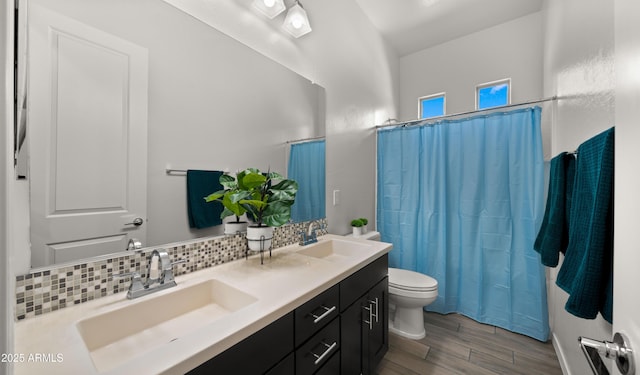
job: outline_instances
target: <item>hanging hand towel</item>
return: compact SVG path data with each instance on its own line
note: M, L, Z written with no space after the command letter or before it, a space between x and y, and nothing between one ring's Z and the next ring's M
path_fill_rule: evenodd
M579 148L571 209L569 229L569 242L564 260L555 283L570 294L565 309L572 314L582 318L594 319L600 311L605 319L610 322L612 318L611 300L612 296L613 226L612 218L613 208L614 137L614 127L584 142Z
M196 228L200 229L222 224L222 219L219 217L223 209L222 205L218 202L206 202L203 198L214 192L223 189L219 182L219 178L224 173L220 171L187 170L187 201L189 224L190 228Z
M569 232L569 209L571 202L571 190L573 187L573 182L575 166L575 157L571 154L563 152L552 159L550 163L550 176L548 196L544 217L540 230L534 244L534 248L541 256L541 263L546 266L553 267L557 266L559 258L559 252L565 253L568 244Z

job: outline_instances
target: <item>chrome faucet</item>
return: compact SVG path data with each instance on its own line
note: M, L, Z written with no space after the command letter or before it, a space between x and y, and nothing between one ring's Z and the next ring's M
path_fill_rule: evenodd
M303 246L317 242L317 235L316 230L324 229L323 228L318 221L310 221L306 234L304 231L300 232L301 236L300 245Z
M147 271L145 281L142 281L140 273L136 272L117 274L112 275L116 278L132 276L131 283L128 290L127 297L129 299L137 298L154 292L172 287L177 285L175 281L172 269L173 265L186 262L185 260L179 260L175 262L171 262L168 252L164 249L155 249L148 257Z

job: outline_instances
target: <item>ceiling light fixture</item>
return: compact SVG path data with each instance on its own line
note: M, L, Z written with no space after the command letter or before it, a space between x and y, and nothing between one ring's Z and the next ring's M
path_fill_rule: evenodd
M253 0L253 6L266 16L271 19L275 18L278 15L283 12L286 8L283 0Z
M308 33L312 30L310 26L309 20L306 12L300 3L296 0L293 6L289 8L283 26L284 29L296 38L298 38Z

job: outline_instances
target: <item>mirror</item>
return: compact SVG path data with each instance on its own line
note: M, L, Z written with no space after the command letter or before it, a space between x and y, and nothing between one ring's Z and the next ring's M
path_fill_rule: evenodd
M28 100L26 138L28 161L26 189L30 189L31 260L33 268L126 250L129 238L139 239L145 247L222 234L222 226L190 230L188 223L185 171L189 169L233 171L248 167L285 173L287 166L288 141L324 136L324 89L237 41L160 0L115 1L109 0L22 0L21 9L28 9L28 59L26 63Z

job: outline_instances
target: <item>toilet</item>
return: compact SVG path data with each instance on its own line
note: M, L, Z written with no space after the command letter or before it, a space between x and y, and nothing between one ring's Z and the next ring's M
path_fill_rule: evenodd
M417 272L390 267L388 271L389 295L390 313L389 330L394 333L407 338L416 340L425 337L425 330L423 316L423 307L428 305L434 301L438 295L438 282L434 278ZM364 239L378 241L380 240L380 232L370 231L358 237Z

